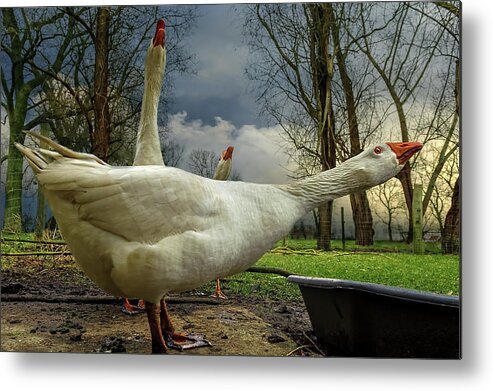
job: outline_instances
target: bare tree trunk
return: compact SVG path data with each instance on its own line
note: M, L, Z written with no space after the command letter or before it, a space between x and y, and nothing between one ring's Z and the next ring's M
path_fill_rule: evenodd
M40 188L38 183L37 203L36 222L34 233L37 238L41 238L43 235L45 225L46 221L46 209L45 211L46 204L44 195Z
M317 248L322 250L327 251L331 250L331 225L332 219L333 201L323 204L318 207L319 215L319 234L317 240Z
M413 238L412 209L412 200L413 196L412 195L413 191L411 179L411 169L409 163L410 162L406 162L403 169L398 173L396 177L401 183L403 190L404 194L409 217L408 222L408 228L407 243L411 243Z
M397 54L402 46L401 41L403 28L409 9L402 5L398 6L402 9L393 16L401 15L396 20L395 31L392 42L392 45L384 62L379 63L372 53L369 39L376 30L370 32L366 31L366 20L363 11L359 15L364 34L362 38L363 45L358 41L355 42L359 49L365 53L369 60L383 80L394 103L399 120L402 142L409 142L409 132L404 105L413 94L423 77L428 68L440 40L444 31L438 33L434 39L435 45L428 46L432 48L426 53L425 62L416 61L422 57L416 56L413 58L409 57L411 45L406 48L404 58L409 62L409 66L414 67L414 72L409 72L408 80L404 80L401 73L402 65L393 60L400 57ZM411 169L408 161L404 167L397 176L401 183L405 198L409 216L407 241L410 243L413 237L412 216L412 190ZM407 86L405 90L399 87L403 83ZM361 9L362 11L364 6L362 3ZM415 27L418 28L420 24Z
M315 224L315 230L314 234L318 239L319 235L319 228L320 226L318 214L318 207L317 209L313 209L312 213Z
M311 17L311 65L314 89L316 93L317 121L320 143L320 151L322 167L322 171L328 170L336 166L336 146L334 128L335 119L333 110L332 93L331 85L333 74L333 59L329 52L329 39L330 27L333 22L328 8L321 4L309 4L308 7ZM319 207L319 236L317 244L318 249L331 250L331 234L332 202L329 202Z
M30 130L40 123L44 121L43 115L37 115L32 108L31 96L47 79L47 75L37 71L41 69L34 63L39 44L43 40L48 40L52 35L48 32L53 30L55 21L62 15L57 11L46 17L40 18L34 22L29 20L32 15L27 9L17 13L11 8L3 8L1 11L4 34L2 41L2 52L6 54L4 63L0 64L0 75L2 86L2 105L6 108L10 129L5 191L6 197L4 220L4 228L15 231L22 231L22 197L23 159L21 154L14 145L15 142L23 144L25 137L23 130ZM47 66L54 72L58 72L61 68L73 36L73 23L68 23L63 40L56 48L50 57L51 62ZM18 23L22 17L24 22ZM29 114L30 120L26 123Z
M453 140L454 140L460 113L460 65L458 59L455 62L455 76L454 91L456 107L455 113L448 129L435 166L429 180L423 202L423 214L425 214L430 202L437 181L446 163L459 147ZM453 145L449 148L450 143ZM447 86L443 87L447 89Z
M423 186L420 182L414 185L413 194L413 235L413 254L424 254L423 229L423 213L422 202Z
M336 149L333 125L335 121L331 103L331 91L323 89L322 87L321 92L330 102L329 114L321 133L321 144L322 170L325 171L335 167L336 165ZM317 242L317 248L327 251L331 250L332 217L333 203L334 202L330 201L328 203L323 205L318 208L319 212L319 236Z
M338 68L345 96L347 117L348 118L351 153L351 157L357 155L362 152L358 125L358 121L356 109L356 103L353 91L353 85L346 66L345 56L340 45L339 26L335 19L333 8L331 3L327 3L326 5L332 21L331 28ZM366 191L350 195L354 225L355 223L355 240L357 245L368 246L373 244L373 219Z
M22 56L23 51L20 30L14 12L12 8L4 8L2 11L3 22L6 32L11 36L12 68L12 86L10 90L10 94L6 99L10 133L9 138L9 142L6 179L6 200L4 216L4 229L20 232L22 228L22 199L23 159L21 154L13 143L23 143L24 139L23 127L28 109L28 104L29 94L32 88L37 87L42 81L35 79L31 80L29 84L25 83L24 74L24 60ZM2 85L4 85L4 75L2 71ZM8 90L3 92L8 93Z
M93 153L106 162L109 156L110 138L110 117L108 99L108 65L109 35L110 7L99 7L97 11L95 53L94 95L95 119L95 127L92 139L92 145Z
M446 216L442 233L442 254L459 253L460 251L460 209L461 205L460 184L460 175L457 179L455 184L450 208ZM455 88L456 110L457 117L460 115L460 75L459 62L457 59L456 66L456 81Z
M452 202L449 210L447 213L442 234L442 254L458 253L460 250L460 176L456 181L452 198Z
M46 222L46 201L43 193L38 182L37 199L37 209L36 218L35 233L36 237L41 238L44 231L45 226ZM46 123L42 123L40 127L40 132L42 136L49 137L49 125ZM48 148L45 142L41 141L40 144L40 148L48 149Z
M393 238L392 223L392 216L390 213L389 216L387 228L389 241L393 242Z
M6 199L4 219L4 224L3 228L11 231L18 232L22 231L22 187L23 159L20 153L14 145L15 142L24 143L24 133L22 133L23 126L26 110L27 100L20 97L20 93L17 97L16 107L13 112L9 112L9 119L10 131L8 155L7 165L6 186Z
M318 207L319 215L319 234L317 242L317 248L327 251L331 250L332 215L333 203L334 202L331 201ZM321 142L322 146L321 151L322 151L321 155L323 160L322 168L323 172L331 168L335 167L335 142L329 141L334 138L329 136L329 134L334 134L329 125L332 120L329 119L326 123L326 125L322 132Z
M350 199L355 227L355 244L365 246L372 245L374 232L373 227L373 221L370 207L366 192L358 192L350 195Z

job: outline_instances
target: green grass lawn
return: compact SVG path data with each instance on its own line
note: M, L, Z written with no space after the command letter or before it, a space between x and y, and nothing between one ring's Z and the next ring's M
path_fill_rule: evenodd
M459 255L441 255L437 243L427 244L426 255L414 255L406 243L387 242L377 243L369 248L359 248L350 242L346 244L346 248L358 251L344 251L336 250L315 255L299 255L295 254L287 255L272 253L265 254L255 265L261 267L274 267L284 269L292 273L309 276L332 278L369 282L446 294L459 295ZM223 287L238 294L252 294L265 297L274 297L286 299L301 298L297 285L288 283L284 277L272 274L263 274L246 272L224 279ZM285 244L292 249L303 250L316 247L315 241L298 241L290 240ZM334 240L333 247L338 249L340 244ZM206 289L213 289L213 285L209 284Z

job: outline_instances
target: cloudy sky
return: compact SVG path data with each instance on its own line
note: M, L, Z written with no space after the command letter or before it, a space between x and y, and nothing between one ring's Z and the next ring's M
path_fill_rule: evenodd
M187 40L190 52L195 54L197 62L197 74L178 76L174 82L173 103L170 107L168 121L172 139L185 147L184 160L181 164L182 168L186 168L187 155L194 149L200 148L213 151L218 154L229 145L236 147L233 158L234 169L240 173L242 180L263 183L281 183L286 181L288 172L285 168L289 165L282 151L282 143L277 126L269 126L257 116L258 111L254 96L248 92L251 83L244 74L249 53L248 48L243 41L241 22L235 15L230 5L200 5L199 11L200 16L193 34Z
M231 122L220 117L216 117L213 124L207 124L199 120L193 120L189 119L186 112L181 112L170 115L168 125L171 130L173 139L185 147L185 156L194 149L202 149L214 151L218 154L228 146L231 145L235 147L233 158L233 166L240 174L243 181L262 183L284 183L287 179L287 172L288 163L280 145L279 130L277 126L269 127L260 127L253 125L236 126Z
M197 74L180 76L176 79L174 91L175 103L171 109L175 111L187 111L189 119L199 119L208 124L215 124L215 117L218 116L239 126L250 124L262 125L261 121L257 117L257 109L253 95L247 93L247 89L250 83L244 75L247 59L249 54L248 47L243 43L241 21L234 13L230 5L200 5L198 9L199 17L193 34L186 40L188 44L190 53L195 55L197 62Z

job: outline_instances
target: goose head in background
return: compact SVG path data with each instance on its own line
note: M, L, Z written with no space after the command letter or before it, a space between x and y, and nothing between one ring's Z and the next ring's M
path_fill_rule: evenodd
M227 180L231 172L232 166L232 157L234 149L234 146L230 146L222 152L221 157L217 166L214 174L213 179L220 180Z

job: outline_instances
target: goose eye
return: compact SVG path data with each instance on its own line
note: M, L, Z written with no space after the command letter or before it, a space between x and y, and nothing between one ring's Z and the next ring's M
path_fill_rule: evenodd
M382 148L378 146L374 148L374 152L375 154L379 154L382 153Z

